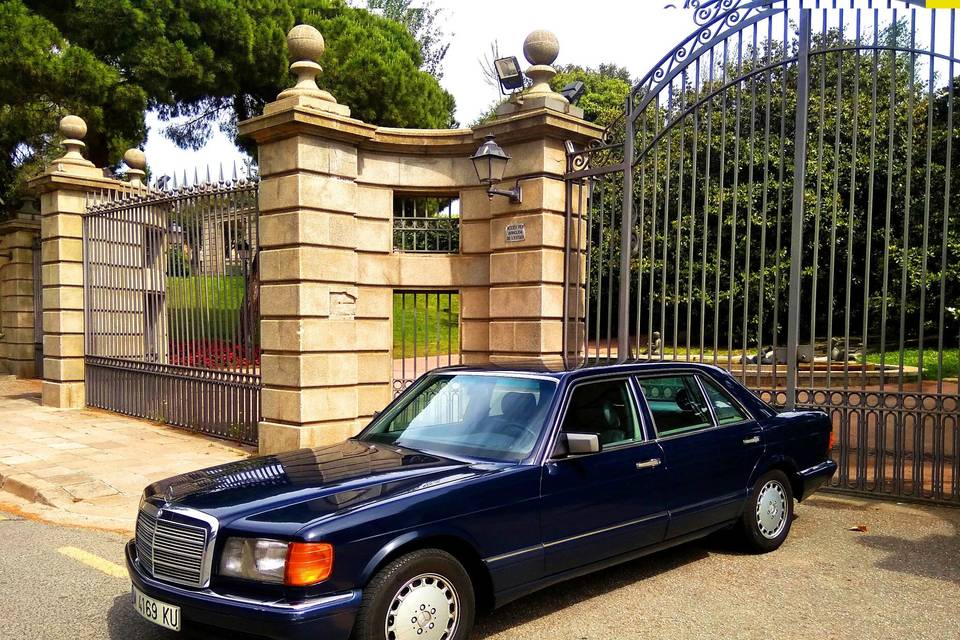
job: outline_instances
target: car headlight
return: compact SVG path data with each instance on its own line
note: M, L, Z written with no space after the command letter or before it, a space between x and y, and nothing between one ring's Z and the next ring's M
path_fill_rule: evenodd
M220 564L219 575L269 583L282 584L290 586L309 586L327 579L332 572L333 554L333 547L326 543L304 543L252 538L231 537L225 541Z

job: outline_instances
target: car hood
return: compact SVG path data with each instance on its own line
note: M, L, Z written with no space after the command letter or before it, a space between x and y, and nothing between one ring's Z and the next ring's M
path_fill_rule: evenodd
M351 440L330 446L259 457L179 475L151 484L145 491L145 496L159 505L184 507L202 511L217 518L222 526L242 520L246 529L257 529L260 522L266 531L292 533L308 522L364 502L385 499L430 484L443 484L463 475L474 475L468 463L408 449L367 444Z

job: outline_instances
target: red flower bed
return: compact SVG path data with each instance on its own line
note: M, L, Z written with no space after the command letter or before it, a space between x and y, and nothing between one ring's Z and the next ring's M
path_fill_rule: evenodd
M241 344L218 340L191 340L185 341L171 342L169 346L170 355L169 360L172 365L211 369L233 369L260 366L260 347L249 349Z

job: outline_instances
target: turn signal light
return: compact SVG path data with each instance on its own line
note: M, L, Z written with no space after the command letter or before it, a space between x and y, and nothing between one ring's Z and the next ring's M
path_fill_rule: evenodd
M325 543L306 543L292 542L289 546L286 564L284 583L289 586L310 586L326 580L332 574L334 552L332 545Z

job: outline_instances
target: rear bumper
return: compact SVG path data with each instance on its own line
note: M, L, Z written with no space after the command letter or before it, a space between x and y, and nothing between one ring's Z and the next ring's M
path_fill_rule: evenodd
M131 540L127 545L125 554L128 573L134 586L143 593L164 602L180 607L184 626L199 625L219 628L281 640L347 640L350 635L363 592L359 590L297 602L274 601L270 602L218 593L209 589L194 591L158 581L142 572L135 560L135 543Z
M797 496L798 500L804 500L812 494L830 479L835 473L838 467L837 463L828 459L822 463L800 471L798 474L802 482L802 495Z

